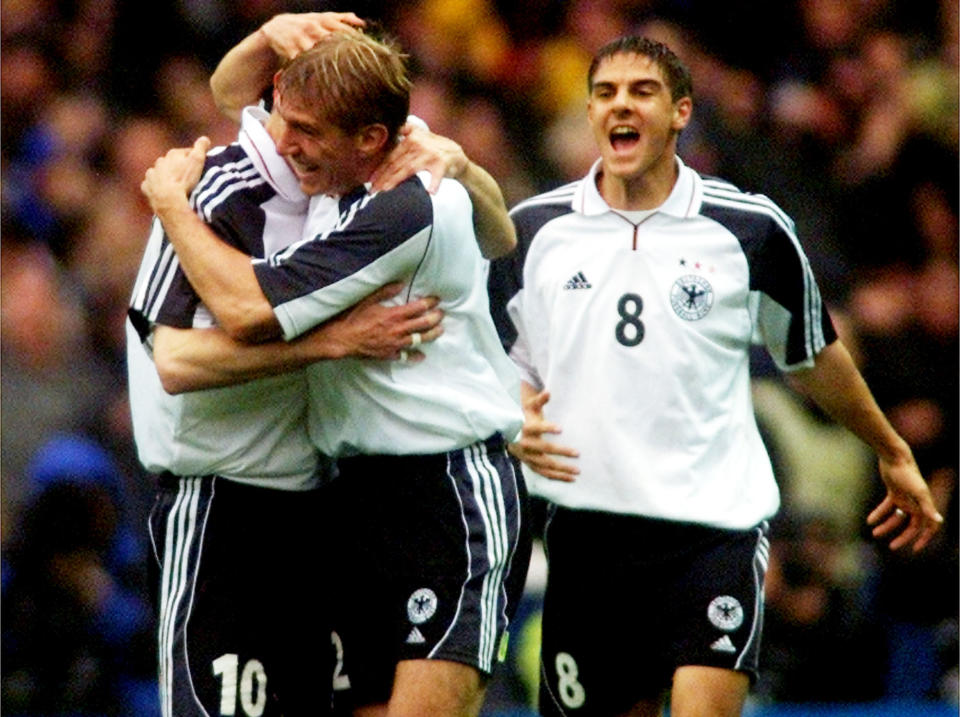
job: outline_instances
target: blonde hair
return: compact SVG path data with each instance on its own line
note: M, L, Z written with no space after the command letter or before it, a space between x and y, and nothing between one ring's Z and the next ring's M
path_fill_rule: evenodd
M407 73L406 57L390 39L379 40L360 32L339 31L321 40L312 48L301 53L282 69L276 81L276 88L281 96L290 96L305 109L316 110L321 117L351 134L368 125L380 123L387 127L389 134L388 144L392 145L409 112L410 80Z

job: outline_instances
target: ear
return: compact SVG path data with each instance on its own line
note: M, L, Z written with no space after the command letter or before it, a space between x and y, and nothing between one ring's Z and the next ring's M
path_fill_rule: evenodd
M672 129L678 132L686 127L690 120L692 113L692 101L690 97L683 97L674 104L672 125Z
M282 70L277 70L274 74L272 79L273 95L273 104L276 106L279 95L278 88L277 90L278 83Z
M382 151L386 146L389 136L389 132L385 125L377 123L363 127L354 135L354 142L355 146L359 152L367 156L372 156Z

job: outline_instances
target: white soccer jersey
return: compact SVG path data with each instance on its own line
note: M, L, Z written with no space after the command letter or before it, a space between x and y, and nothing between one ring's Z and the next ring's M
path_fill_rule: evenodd
M785 370L807 367L835 335L791 221L766 197L743 193L726 182L703 178L678 160L679 178L666 203L635 224L608 206L595 187L598 162L584 180L529 199L511 211L521 243L515 258L494 276L491 291L504 299L517 336L510 352L527 382L550 391L545 417L563 428L557 440L578 450L580 474L573 483L552 481L524 469L532 492L561 505L743 529L773 515L779 506L778 489L754 419L750 394L749 349L752 341L764 342L777 364Z
M160 224L155 220L134 290L129 313L127 351L133 427L140 460L148 470L189 476L214 474L249 483L284 489L304 489L314 484L318 457L307 433L307 379L303 371L253 381L236 386L169 395L162 388L149 349L151 331L157 323L182 328L214 326L214 319L191 287ZM209 151L203 174L191 197L191 205L222 239L249 254L262 256L300 239L309 201L261 123L267 114L256 108L246 108L238 142Z
M471 202L464 188L456 181L444 180L435 196L426 191L423 178L413 177L389 192L370 194L364 186L340 199L340 215L334 228L253 265L260 285L273 306L286 338L294 337L347 308L389 281L404 281L408 288L391 303L402 303L419 296L438 296L445 315L443 336L421 348L426 357L420 364L349 359L316 364L309 368L311 399L310 423L313 442L327 455L376 454L437 454L465 446L499 433L511 441L522 427L517 370L502 349L490 316L486 285L487 266L480 255L473 230Z

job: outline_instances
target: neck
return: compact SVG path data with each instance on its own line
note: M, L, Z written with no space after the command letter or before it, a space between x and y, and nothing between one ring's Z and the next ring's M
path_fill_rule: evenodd
M367 161L359 161L355 166L356 171L352 172L344 177L344 183L329 193L342 197L365 185L369 181L378 165L379 161L375 162Z
M596 178L598 191L611 208L626 210L642 210L655 209L664 203L669 196L678 178L678 168L673 153L667 153L661 160L637 175L625 177L615 175L601 166Z
M358 185L364 184L370 181L373 176L380 165L387 159L387 152L382 152L358 163L356 176Z

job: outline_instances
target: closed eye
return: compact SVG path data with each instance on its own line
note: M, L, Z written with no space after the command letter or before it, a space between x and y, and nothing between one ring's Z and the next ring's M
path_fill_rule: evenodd
M607 99L613 97L615 94L615 89L609 85L595 85L593 92L594 96L599 99Z
M639 96L648 96L653 95L660 91L662 86L659 82L651 80L644 80L632 84L630 89L632 94Z

